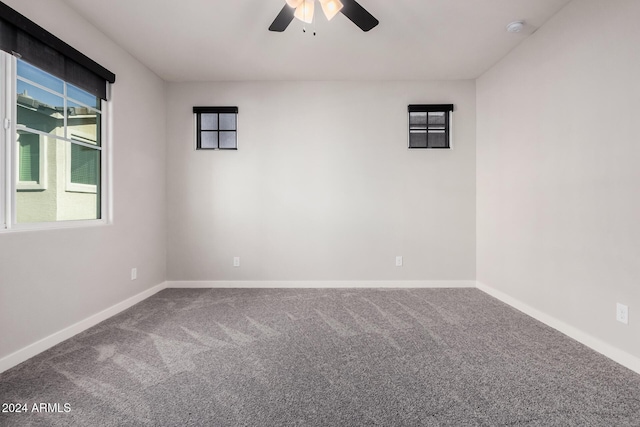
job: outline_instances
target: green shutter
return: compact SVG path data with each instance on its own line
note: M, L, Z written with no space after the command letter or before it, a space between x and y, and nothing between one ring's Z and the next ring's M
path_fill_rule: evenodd
M71 182L76 184L97 185L98 181L99 167L98 169L99 157L99 150L94 149L71 143Z
M39 135L33 134L21 134L19 137L19 182L40 182L40 148Z

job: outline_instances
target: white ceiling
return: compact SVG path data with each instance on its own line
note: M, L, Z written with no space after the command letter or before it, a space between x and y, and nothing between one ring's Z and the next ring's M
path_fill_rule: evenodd
M315 22L316 36L312 35L313 26L308 26L307 34L302 32L302 22L295 20L284 33L272 33L267 29L284 4L281 0L64 0L84 17L164 79L170 81L304 80L395 80L472 79L477 78L571 0L357 0L380 21L379 26L365 34L341 13L329 23L320 12ZM524 19L528 25L521 34L506 33L505 27L510 21Z

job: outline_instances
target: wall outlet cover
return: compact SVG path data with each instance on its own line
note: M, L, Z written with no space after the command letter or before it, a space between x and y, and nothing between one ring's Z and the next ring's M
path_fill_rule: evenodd
M616 310L616 320L624 324L628 324L628 306L625 305L620 303L617 303Z
M396 261L395 265L398 267L404 266L403 265L403 257L401 256L396 256Z

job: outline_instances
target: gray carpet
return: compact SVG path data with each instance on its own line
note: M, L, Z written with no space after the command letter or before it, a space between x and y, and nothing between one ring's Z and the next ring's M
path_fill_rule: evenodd
M27 403L28 413L0 414L1 426L53 425L112 426L162 425L175 426L348 426L371 425L394 426L640 426L640 376L475 289L346 290L168 289L83 333L0 375L0 402ZM31 413L34 403L69 403L71 412Z

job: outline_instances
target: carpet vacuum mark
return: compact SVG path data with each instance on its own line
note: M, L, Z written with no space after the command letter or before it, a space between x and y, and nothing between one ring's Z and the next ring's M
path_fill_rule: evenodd
M640 376L476 289L167 289L115 316L0 375L0 402L26 404L26 413L0 413L0 426L361 426L640 426ZM44 412L32 409L46 402Z

